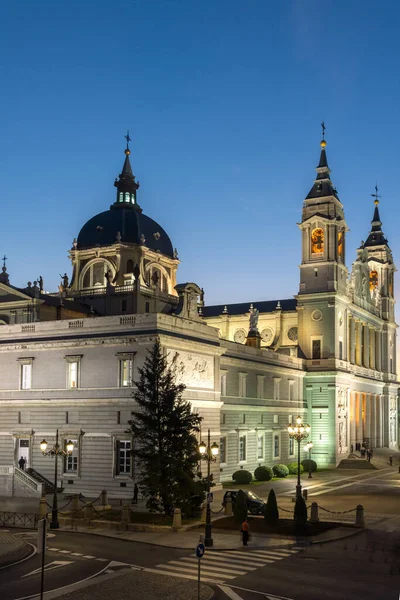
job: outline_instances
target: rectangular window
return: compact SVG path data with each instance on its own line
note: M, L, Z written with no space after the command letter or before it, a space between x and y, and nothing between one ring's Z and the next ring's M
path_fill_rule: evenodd
M293 415L289 415L288 418L288 423L291 424L293 423Z
M226 463L226 438L225 436L220 438L220 446L219 451L220 459L220 463Z
M257 378L257 398L261 399L264 398L264 384L265 376L262 376L258 375Z
M262 460L264 457L264 435L258 435L257 442L257 458L258 460Z
M280 449L279 446L280 446L279 441L279 435L274 435L274 449L273 447L274 454L274 458L278 458Z
M274 415L273 418L273 422L274 424L278 424L279 422L279 415Z
M70 473L76 473L78 470L78 439L66 439L64 443L64 449L66 452L66 445L69 441L73 441L74 447L72 454L65 457L65 472Z
M120 359L120 372L119 383L120 387L132 387L132 382L133 360L130 358Z
M32 381L32 364L22 364L21 367L21 389L25 390L29 390L31 389Z
M221 415L221 424L226 424L226 415L227 414L223 413Z
M342 360L343 360L343 344L342 340L339 340L339 359Z
M321 357L321 340L312 340L312 359L320 359Z
M130 474L131 470L131 440L118 440L117 443L116 469L117 475L122 474Z
M241 435L239 438L239 461L245 461L246 459L246 435Z
M246 417L245 413L243 413L241 419L241 424L245 424L246 422Z
M294 381L289 381L289 401L293 401L294 399Z
M289 456L294 456L294 439L293 437L289 437Z
M247 374L245 373L239 373L239 397L246 397L246 382Z
M78 361L70 361L72 362L68 362L68 388L72 389L78 387Z

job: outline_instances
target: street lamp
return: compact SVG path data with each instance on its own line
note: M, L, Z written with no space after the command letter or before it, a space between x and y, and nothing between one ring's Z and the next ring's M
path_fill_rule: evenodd
M199 452L201 456L201 459L207 461L207 499L206 520L205 529L204 546L212 548L213 544L211 518L210 493L210 467L212 462L216 462L219 451L219 446L214 442L211 446L210 433L210 428L208 430L207 446L204 441L199 444Z
M296 498L301 497L301 492L300 469L300 444L303 439L307 438L312 428L307 424L303 424L302 419L299 415L296 419L296 423L289 425L288 430L289 436L296 440L298 444L298 475L296 489Z
M314 442L310 441L305 445L305 449L308 451L309 455L309 469L308 478L312 478L311 461L311 452L313 445L313 443Z
M50 528L55 529L59 528L58 516L57 497L57 489L58 467L57 465L58 461L58 456L68 456L72 454L74 448L74 444L71 440L67 442L66 446L66 450L62 449L58 442L58 428L56 434L56 442L52 449L47 450L47 442L44 438L40 444L40 448L44 456L55 457L54 493L53 495L52 518L50 524Z

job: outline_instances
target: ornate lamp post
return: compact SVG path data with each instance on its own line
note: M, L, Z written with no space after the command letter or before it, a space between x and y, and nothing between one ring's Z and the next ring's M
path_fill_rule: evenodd
M305 449L308 451L309 455L309 469L308 478L312 478L311 461L311 453L313 445L313 443L314 442L310 441L305 445Z
M301 497L302 490L301 486L300 475L300 444L303 439L307 438L312 428L307 424L303 424L302 419L299 415L296 419L296 423L289 426L288 429L289 436L296 440L298 444L298 475L296 489L296 498Z
M199 450L202 460L207 461L207 503L206 518L205 531L204 546L212 548L213 544L211 518L210 493L210 467L212 462L216 462L219 451L219 446L214 442L211 446L210 433L210 429L208 429L208 433L207 446L204 441L200 443Z
M44 456L49 456L55 458L54 492L53 498L52 515L52 519L50 523L50 528L55 529L59 528L58 516L57 497L58 461L58 456L68 456L72 454L74 447L73 442L69 440L66 446L66 450L62 449L58 442L58 428L56 434L56 443L51 449L47 450L47 442L44 438L40 444L40 448Z

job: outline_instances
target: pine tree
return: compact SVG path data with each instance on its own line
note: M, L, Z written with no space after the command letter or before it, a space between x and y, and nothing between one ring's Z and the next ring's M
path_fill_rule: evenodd
M175 383L175 373L168 365L158 340L146 357L143 368L139 369L140 377L133 396L139 408L131 413L132 417L129 423L133 437L133 452L139 463L139 484L147 500L148 509L172 514L174 508L180 508L187 515L199 508L204 498L204 481L196 481L196 467L200 458L196 437L202 418L192 413L190 403L183 400L182 395L186 386Z
M269 525L276 525L279 520L279 515L276 497L275 493L272 488L269 493L268 499L264 511L264 516L265 522Z

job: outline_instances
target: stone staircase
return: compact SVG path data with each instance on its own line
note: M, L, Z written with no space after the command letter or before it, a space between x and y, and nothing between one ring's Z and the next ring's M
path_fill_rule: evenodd
M30 476L43 486L43 490L45 494L50 494L54 493L54 484L52 483L46 478L34 469L29 467L26 471Z
M348 458L341 461L337 467L337 469L345 469L366 470L376 470L375 466L365 458L357 457L357 455L352 454Z

